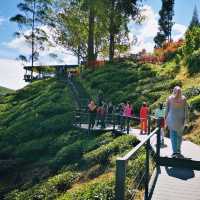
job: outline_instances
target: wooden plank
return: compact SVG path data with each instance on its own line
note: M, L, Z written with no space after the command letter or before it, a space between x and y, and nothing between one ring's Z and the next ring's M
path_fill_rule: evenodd
M168 167L160 167L160 174L158 174L158 176L156 184L152 195L151 200L200 200L200 171L196 171L184 169Z
M182 149L182 154L183 154L185 158L195 161L200 161L200 146L197 145L189 141L183 141L181 151ZM172 147L170 139L165 137L164 139L165 145L160 149L160 153L161 157L169 157L170 159L172 152ZM156 151L156 143L157 141L155 137L151 142L151 144L153 148L154 151Z
M199 170L200 172L200 161L197 161L189 159L185 159L175 158L177 159L166 157L160 157L158 161L158 164L161 166L173 167L186 168L195 170Z
M100 130L105 131L112 131L113 130L113 126L112 125L106 126L107 127L102 129L100 126L96 126L96 124L92 129L91 127L91 131L102 131ZM84 130L88 130L88 124L80 124L82 125L78 124L73 126L76 126L74 127L80 128Z

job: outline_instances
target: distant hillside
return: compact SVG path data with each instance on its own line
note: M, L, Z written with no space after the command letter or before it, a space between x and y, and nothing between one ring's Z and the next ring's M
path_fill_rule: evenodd
M13 90L0 86L0 95L1 95L4 94L2 95L13 92Z
M172 92L173 88L177 85L182 86L183 93L187 98L190 105L190 127L185 137L200 145L200 76L200 72L193 75L189 74L184 62L173 59L161 65L143 64L143 65L128 61L122 62L118 62L107 64L103 67L97 70L90 69L86 69L82 75L80 82L90 95L96 98L98 91L102 90L106 101L111 101L115 104L123 102L130 101L133 105L135 115L138 115L140 107L143 101L147 102L152 110L156 108L160 102L166 103L166 99Z
M0 104L0 173L1 177L0 186L0 199L13 200L57 199L77 200L94 199L95 196L98 199L107 199L114 200L114 177L116 157L125 153L139 142L135 138L127 135L114 138L111 133L101 133L88 135L87 133L73 128L72 125L73 112L75 104L70 91L66 83L52 79L35 82L20 90L9 95L4 96ZM140 164L135 167L139 168Z
M75 129L72 125L73 121L73 111L76 106L76 100L67 84L61 81L54 79L47 79L49 80L35 82L20 90L12 93L1 98L0 105L0 173L1 177L0 186L0 199L11 200L41 200L45 199L50 200L93 200L97 199L114 200L114 188L115 166L116 158L124 154L135 146L138 142L135 137L126 135L115 138L111 133L94 133L89 135L85 132ZM165 102L167 97L171 92L175 85L181 85L191 107L190 112L190 128L185 137L200 145L200 74L189 76L185 66L172 60L162 65L153 65L149 64L141 65L129 61L106 64L105 66L97 70L86 69L80 79L75 80L82 96L87 95L96 97L99 90L102 90L106 101L111 101L115 104L128 100L134 105L134 113L136 116L143 101L147 101L152 110L157 106L159 102ZM139 156L136 161L137 165L132 166L127 182L131 180L132 174L139 170L143 170L144 156Z

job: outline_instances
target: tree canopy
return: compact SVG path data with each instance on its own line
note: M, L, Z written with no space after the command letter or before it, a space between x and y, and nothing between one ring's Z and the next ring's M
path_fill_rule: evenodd
M46 25L51 31L52 35L57 44L73 52L78 58L80 63L80 60L89 62L94 61L100 56L107 57L112 61L115 56L119 53L122 53L128 50L130 45L128 34L128 24L131 20L129 19L136 20L140 19L141 4L142 0L67 0L23 0L18 6L20 13L10 19L10 20L19 24L19 31L14 34L19 37L23 36L27 42L31 44L32 50L31 56L26 61L32 60L32 65L38 58L40 50L44 50L45 44L49 39L48 34L41 28ZM24 55L19 56L25 61Z
M171 34L172 28L174 24L173 20L174 10L174 5L175 1L173 0L162 0L162 6L160 11L159 12L160 18L158 22L159 26L159 31L154 39L154 41L156 45L156 47L162 47L162 44L166 41L170 42L172 38L171 39Z
M200 26L199 18L198 13L197 7L195 5L194 9L192 19L188 28L190 29L194 27L195 26Z

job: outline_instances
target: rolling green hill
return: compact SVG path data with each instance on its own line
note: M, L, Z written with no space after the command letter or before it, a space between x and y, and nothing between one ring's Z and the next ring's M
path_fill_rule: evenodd
M47 199L74 200L82 200L105 199L114 200L114 184L115 162L117 156L123 155L139 142L133 136L122 136L114 138L111 133L98 133L89 135L80 130L74 129L72 125L73 119L73 111L76 106L75 99L66 83L53 79L48 80L35 82L20 90L8 95L2 97L0 104L0 173L1 177L0 188L0 197L8 200ZM190 128L185 137L200 145L199 119L200 103L199 85L200 81L200 74L189 76L186 69L183 65L172 60L164 65L139 65L129 61L106 64L105 66L97 70L86 69L80 78L75 80L83 97L86 93L96 98L98 91L102 90L106 100L114 102L116 104L128 100L134 105L134 112L137 116L141 102L147 101L153 110L160 102L164 102L175 85L181 85L191 107L191 119ZM133 166L132 173L142 168L143 157L141 156L138 161L136 166Z
M109 133L102 133L89 135L72 127L72 112L74 108L74 100L68 87L64 82L53 79L48 80L36 82L12 94L4 96L0 104L0 173L1 177L0 188L1 199L13 200L42 199L85 199L84 195L88 195L88 199L93 199L94 196L100 196L106 200L108 195L114 199L114 184L113 180L114 174L116 156L123 154L139 142L133 136L123 136L115 138Z
M162 65L145 64L143 65L134 63L129 61L121 62L117 62L113 64L108 64L97 70L88 69L83 72L82 77L79 81L88 93L96 99L99 90L103 91L104 97L107 102L111 101L115 104L128 101L129 100L133 104L134 114L138 116L139 109L143 101L147 102L152 110L153 111L160 102L165 103L167 98L171 93L175 85L181 86L190 106L190 126L185 137L191 140L195 143L200 144L200 107L200 73L190 75L184 62L173 59Z
M12 93L13 91L13 90L0 86L0 95L3 95L8 93Z

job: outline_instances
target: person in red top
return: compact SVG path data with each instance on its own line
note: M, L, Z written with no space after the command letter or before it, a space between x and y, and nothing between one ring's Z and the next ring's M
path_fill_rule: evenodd
M141 108L140 109L140 118L141 132L139 133L143 134L147 134L147 130L148 126L147 123L148 119L149 109L146 103L147 102L143 102L143 104Z

